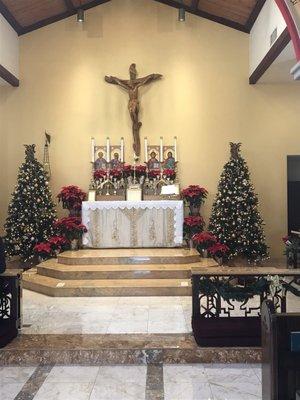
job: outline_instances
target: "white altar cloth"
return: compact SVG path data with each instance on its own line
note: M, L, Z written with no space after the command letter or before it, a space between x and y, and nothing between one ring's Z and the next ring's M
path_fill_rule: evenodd
M96 248L111 248L164 247L177 247L182 245L183 239L183 201L165 200L158 201L99 201L89 202L87 201L82 203L82 221L89 231L83 237L83 245L87 247Z

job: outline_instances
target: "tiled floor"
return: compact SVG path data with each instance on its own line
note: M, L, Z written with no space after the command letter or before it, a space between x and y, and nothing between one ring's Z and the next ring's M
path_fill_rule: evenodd
M42 334L61 333L77 334L82 333L86 334L93 333L183 333L191 332L191 297L98 297L58 298L45 296L25 289L23 295L23 317L24 327L21 333L30 334L35 333Z
M63 298L46 296L28 290L23 291L23 317L24 327L21 333L28 334L61 334L65 333L74 334L89 334L96 333L103 334L108 333L112 334L123 333L186 333L191 331L192 299L184 296L172 297L72 297ZM300 298L290 294L288 294L288 312L300 312ZM257 300L251 300L251 306L258 306Z
M77 366L58 366L50 367L42 380L35 381L39 375L39 369L46 367L32 368L12 367L0 367L0 395L1 400L132 400L248 400L261 399L261 371L260 366L235 364L227 365L217 365L197 364L195 365L174 365L122 366L103 366L99 367Z

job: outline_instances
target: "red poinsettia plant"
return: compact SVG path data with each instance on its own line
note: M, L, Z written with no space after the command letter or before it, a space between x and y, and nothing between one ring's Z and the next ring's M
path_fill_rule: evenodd
M181 194L184 199L188 204L190 206L200 206L204 201L207 197L208 191L204 188L198 185L191 185L186 188L182 190Z
M59 252L68 248L69 242L65 237L61 236L52 236L48 241L49 245L50 243L51 249L55 252Z
M121 179L123 174L122 169L116 168L113 169L109 171L110 176L114 179L119 180Z
M163 174L167 179L174 180L175 180L176 176L176 174L175 170L171 169L165 169L163 170Z
M204 220L202 216L189 216L184 218L184 223L183 227L184 237L187 239L189 239L194 235L203 231L205 224Z
M95 171L94 172L94 179L97 180L101 180L105 179L107 175L107 171L103 169L99 169Z
M67 209L70 211L80 211L81 209L81 204L86 198L86 193L83 191L77 186L73 185L69 185L62 188L60 192L57 196L59 200L59 202L61 201L63 205L63 208Z
M138 165L137 167L136 165L136 175L137 177L141 177L146 175L146 168L147 170L146 166L142 165Z
M130 165L124 165L123 170L124 177L128 177L133 175L133 167Z
M158 169L152 169L154 170L150 170L148 174L148 177L151 179L155 179L160 176L160 170Z
M209 254L214 258L223 258L228 255L229 251L229 247L227 245L217 242L207 249Z
M194 235L193 235L192 239L193 241L196 245L198 249L198 250L203 251L201 250L206 250L211 247L216 243L217 243L217 239L211 232L205 231L203 232L198 233Z
M52 249L50 243L46 242L42 242L35 245L33 250L36 255L43 259L46 259L51 258L52 254Z
M58 220L56 221L54 225L58 232L62 235L68 240L71 241L75 239L79 239L81 238L83 233L87 232L87 230L86 226L81 223L81 218L77 217L65 217Z

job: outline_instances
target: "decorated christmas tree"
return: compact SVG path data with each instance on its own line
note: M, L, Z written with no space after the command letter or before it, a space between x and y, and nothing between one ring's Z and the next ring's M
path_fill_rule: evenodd
M5 226L6 233L5 240L6 256L20 256L22 260L27 261L31 259L34 254L33 249L36 244L48 239L53 233L53 224L56 218L56 213L52 199L47 176L42 165L35 157L35 145L25 145L25 161L21 166L19 170L17 183L8 210L8 215Z
M218 239L222 243L228 246L230 251L228 256L231 258L238 256L246 259L252 263L257 263L268 257L268 252L263 229L263 222L258 209L258 200L253 187L250 181L249 171L246 163L240 153L240 143L230 143L231 149L231 156L229 162L226 163L219 182L218 191L213 206L209 229Z

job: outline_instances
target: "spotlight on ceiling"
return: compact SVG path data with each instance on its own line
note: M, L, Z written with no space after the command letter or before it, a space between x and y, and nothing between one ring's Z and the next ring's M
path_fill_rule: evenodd
M185 9L183 8L179 8L178 19L180 22L184 22L185 20Z
M77 11L77 22L81 22L80 23L84 22L84 10L81 8L80 7Z

